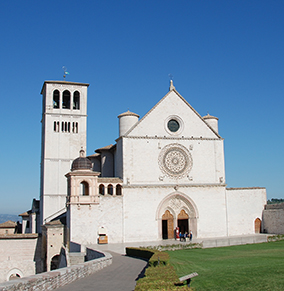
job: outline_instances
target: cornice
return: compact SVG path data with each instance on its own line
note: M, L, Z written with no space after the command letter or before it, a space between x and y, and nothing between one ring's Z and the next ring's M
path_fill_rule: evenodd
M224 138L213 138L195 137L169 137L163 136L165 137L153 136L122 136L117 139L116 138L116 143L119 139L123 138L134 139L144 139L169 140L180 140L178 141L187 140L191 140L189 141L196 140L208 140L206 141L218 140L216 141L224 140Z
M29 233L27 234L14 234L0 235L0 240L7 239L35 239L39 237L39 234L35 233Z
M78 86L89 87L89 84L87 83L72 82L66 81L45 81L42 87L40 94L42 94L46 85L46 84L50 84L65 85L69 85Z
M261 189L267 189L264 187L239 187L237 188L226 188L226 190L246 190Z
M64 113L58 112L59 113L49 112L45 112L41 115L43 116L47 115L54 116L71 116L72 118L81 117L87 117L87 114L77 114L73 112L68 113ZM50 110L52 109L47 109Z
M157 184L150 184L152 185L147 184L143 184L129 185L125 184L124 183L123 188L173 188L176 190L180 188L199 188L218 187L222 187L222 188L227 186L227 184L221 184L214 183L210 184L165 184L161 185Z

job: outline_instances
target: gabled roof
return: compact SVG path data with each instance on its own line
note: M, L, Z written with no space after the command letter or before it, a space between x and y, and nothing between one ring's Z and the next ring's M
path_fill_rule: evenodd
M87 156L87 158L96 158L100 156L100 154L99 153L95 153L95 154Z
M31 214L31 210L27 211L23 213L18 215L19 216L26 217L24 216L29 216Z
M184 97L181 96L175 88L176 87L172 86L167 94L153 107L131 128L123 135L125 136L129 135L136 127L138 127L141 122L153 111L172 93L173 92L191 109L206 126L219 138L221 138L221 137L211 126L207 124L201 115L187 102Z
M110 145L100 148L94 151L97 153L101 153L103 151L109 151L115 149L116 145L110 144Z
M15 222L10 220L8 221L7 221L3 223L0 224L0 228L16 228L14 227L18 224Z

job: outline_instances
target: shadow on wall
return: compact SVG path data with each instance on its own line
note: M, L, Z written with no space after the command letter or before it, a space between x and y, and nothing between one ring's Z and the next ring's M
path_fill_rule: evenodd
M102 253L88 248L86 248L86 252L85 261L88 261L100 258L105 257L105 254Z
M81 250L81 245L74 242L71 242L71 240L69 246L70 252L79 252L80 254Z

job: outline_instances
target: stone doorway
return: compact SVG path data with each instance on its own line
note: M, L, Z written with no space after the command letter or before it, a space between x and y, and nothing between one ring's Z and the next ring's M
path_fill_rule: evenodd
M162 217L162 238L165 239L173 239L174 237L174 218L172 214L171 214L169 210L166 210Z
M186 232L192 231L194 239L197 237L197 228L198 216L197 209L194 203L187 197L183 194L178 193L174 193L164 198L160 203L157 209L156 218L159 222L158 227L158 235L159 239L172 239L176 237L174 231L178 226L183 234Z
M179 214L178 217L178 226L181 233L184 234L185 232L189 233L189 217L187 213L182 209Z

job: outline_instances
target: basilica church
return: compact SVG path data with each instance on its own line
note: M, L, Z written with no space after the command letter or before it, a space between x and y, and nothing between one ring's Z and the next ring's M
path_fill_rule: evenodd
M41 93L43 98L41 167L40 221L37 232L41 232L40 225L48 225L60 217L65 217L66 233L70 251L78 245L99 244L102 233L107 243L154 241L173 238L176 229L183 233L192 231L194 238L205 238L252 234L260 232L263 208L266 203L266 188L226 188L224 153L224 140L218 133L218 118L210 115L201 116L175 88L171 80L169 92L142 118L136 113L128 111L118 115L119 133L115 143L96 150L94 155L86 156L87 120L87 96L88 84L63 81L45 81Z
M42 88L42 113L40 195L40 200L33 199L31 210L22 213L21 233L9 235L10 227L7 223L1 225L0 244L0 283L15 277L22 277L84 262L88 249L97 250L98 244L156 242L173 239L177 233L192 233L194 239L219 238L226 240L233 236L251 235L262 232L269 232L278 220L274 210L263 210L266 206L266 189L258 187L250 188L227 188L225 174L224 149L224 140L218 133L218 118L208 114L202 117L175 88L172 80L167 94L143 117L131 112L117 113L119 130L114 143L95 150L94 154L86 156L87 122L87 94L89 84L63 81L45 81ZM13 250L21 250L16 256Z

